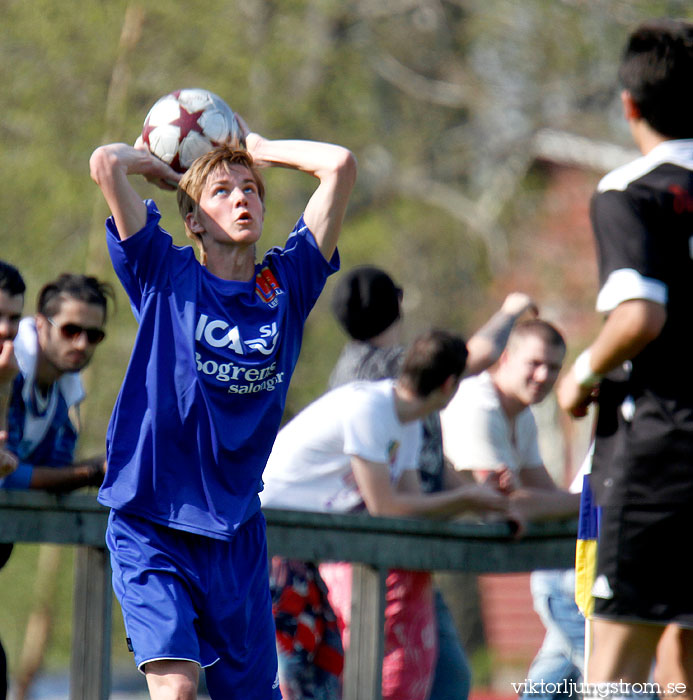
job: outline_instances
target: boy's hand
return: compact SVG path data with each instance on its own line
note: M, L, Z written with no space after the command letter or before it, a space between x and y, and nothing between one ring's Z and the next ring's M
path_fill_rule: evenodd
M140 135L133 146L137 150L147 153L151 161L150 165L145 167L141 172L147 181L164 190L173 191L177 190L177 184L181 177L181 174L172 169L169 165L151 153Z
M239 147L246 149L250 152L247 142L248 136L250 135L251 131L246 122L239 113L235 113L236 120L239 126L240 132L240 140Z

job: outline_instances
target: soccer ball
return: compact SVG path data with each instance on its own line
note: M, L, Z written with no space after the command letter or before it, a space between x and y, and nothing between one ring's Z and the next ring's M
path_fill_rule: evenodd
M142 140L153 154L171 166L177 172L184 173L195 159L217 146L225 144L238 147L243 147L241 130L234 113L220 97L206 90L194 88L177 90L159 99L151 108L145 119L142 132Z

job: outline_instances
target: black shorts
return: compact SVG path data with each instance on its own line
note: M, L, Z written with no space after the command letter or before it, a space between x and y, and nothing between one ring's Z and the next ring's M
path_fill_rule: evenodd
M691 550L693 543L693 504L666 505L634 505L604 506L602 510L597 560L597 574L593 590L595 601L594 617L624 622L641 622L659 624L676 623L688 628L693 628L693 558Z

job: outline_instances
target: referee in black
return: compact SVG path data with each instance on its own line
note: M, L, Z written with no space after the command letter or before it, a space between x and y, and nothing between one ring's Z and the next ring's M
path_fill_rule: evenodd
M600 332L558 384L559 403L576 417L585 416L588 404L596 398L599 405L591 483L602 512L597 570L594 587L595 607L593 624L594 644L588 670L589 683L608 683L611 696L635 695L649 679L655 653L665 628L675 643L654 679L693 687L693 566L690 545L693 534L693 368L691 341L691 311L693 291L693 23L661 19L641 25L630 35L619 70L623 111L642 157L604 176L592 200L591 217L597 246L600 282L596 309L608 316Z

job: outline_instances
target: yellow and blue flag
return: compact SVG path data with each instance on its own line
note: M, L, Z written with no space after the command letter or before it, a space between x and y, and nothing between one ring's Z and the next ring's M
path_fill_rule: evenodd
M595 578L598 535L600 510L595 501L590 484L590 474L585 474L583 478L583 485L580 503L576 552L576 560L575 601L582 614L588 619L591 615L594 605L592 590Z

